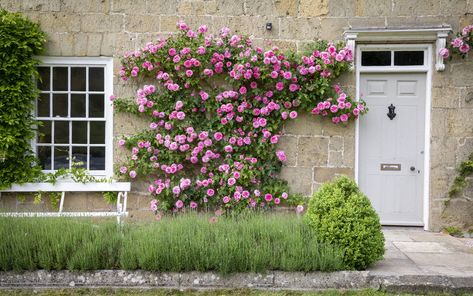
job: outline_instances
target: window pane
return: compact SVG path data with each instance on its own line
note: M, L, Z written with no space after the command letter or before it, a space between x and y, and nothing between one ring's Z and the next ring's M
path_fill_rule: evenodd
M59 143L69 143L69 121L55 121L54 124L54 143L58 144Z
M75 164L76 167L85 168L87 168L87 147L72 147L72 160Z
M104 91L104 68L91 68L93 67L89 68L89 91Z
M39 143L51 143L51 134L52 126L51 121L42 121L42 125L38 126L37 141Z
M104 95L89 94L89 117L98 117L103 118L104 116Z
M86 68L84 67L72 67L71 70L71 91L86 91Z
M38 69L39 77L37 82L37 86L39 90L49 91L50 89L50 67L38 67Z
M86 98L85 94L71 94L71 117L86 117L85 111L86 109Z
M90 122L90 143L93 144L105 144L105 122L101 121L97 122L93 121L95 122Z
M394 65L406 66L409 65L423 65L424 63L424 51L395 51L394 54Z
M105 170L105 147L90 147L90 170Z
M67 91L68 89L68 68L66 67L54 67L53 70L53 90L56 91Z
M67 117L68 115L68 95L66 94L53 94L53 116L56 117Z
M58 147L54 147L54 168L52 169L56 170L62 168L69 168L69 147L67 146L60 146Z
M41 93L37 101L37 116L40 117L49 117L50 115L50 96L49 94Z
M391 65L391 52L389 51L363 51L362 54L362 60L361 62L362 66L387 66Z
M86 144L87 142L87 122L83 121L72 121L72 143L75 144Z
M51 170L51 147L43 146L38 146L37 149L37 155L40 161L40 166L41 164L42 169L47 170Z

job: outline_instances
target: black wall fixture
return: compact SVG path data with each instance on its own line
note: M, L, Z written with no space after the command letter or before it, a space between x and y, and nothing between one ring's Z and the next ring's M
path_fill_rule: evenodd
M389 120L393 120L396 116L395 109L395 107L392 103L389 107L388 105L388 109L389 113L388 111L387 116L391 119Z

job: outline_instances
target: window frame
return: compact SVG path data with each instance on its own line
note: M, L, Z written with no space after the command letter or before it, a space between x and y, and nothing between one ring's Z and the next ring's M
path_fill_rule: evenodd
M40 56L36 57L40 62L37 67L47 66L52 67L71 67L75 66L94 67L104 67L104 117L96 119L99 121L105 120L105 143L103 144L105 147L105 170L88 170L90 175L98 177L113 177L113 105L109 98L113 93L113 57L62 57ZM73 118L70 117L64 120L68 122L73 121L85 121L87 122L96 121L92 118L81 118L83 117ZM37 154L37 138L36 135L31 142L32 150ZM37 105L37 101L36 99L33 114L34 119L45 117L36 117ZM46 173L54 172L57 170L42 170ZM89 143L80 146L91 147ZM52 113L49 118L53 118ZM70 140L68 146L71 147ZM71 93L70 89L67 93Z
M361 44L357 46L357 57L355 60L357 70L358 69L362 72L387 72L391 71L396 72L407 72L418 71L427 72L429 69L429 63L430 59L429 54L429 48L424 44ZM362 53L369 51L391 51L391 61L390 65L386 66L362 66L361 61L361 57ZM394 51L424 51L424 61L422 65L394 65Z

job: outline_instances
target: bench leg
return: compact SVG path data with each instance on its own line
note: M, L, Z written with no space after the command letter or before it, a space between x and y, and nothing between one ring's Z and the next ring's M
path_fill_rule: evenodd
M62 213L63 211L64 200L65 196L65 192L61 192L61 196L59 208L59 213Z

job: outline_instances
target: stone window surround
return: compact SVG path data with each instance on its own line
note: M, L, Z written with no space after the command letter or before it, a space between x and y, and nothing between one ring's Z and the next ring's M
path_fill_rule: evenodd
M435 42L436 58L435 67L438 72L445 70L444 58L439 53L439 49L446 47L446 40L450 31L453 31L450 25L443 25L436 27L404 28L351 28L344 32L344 37L348 47L355 53L356 44L361 43L365 44L370 43L410 43L414 42L421 43L428 43Z
M108 98L113 94L113 58L109 57L63 57L43 56L35 57L40 61L39 66L99 66L104 67L104 95L105 129L105 170L95 171L89 171L90 174L97 177L109 177L113 176L113 112L112 105ZM31 142L32 150L36 152L36 137Z

